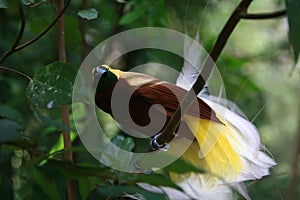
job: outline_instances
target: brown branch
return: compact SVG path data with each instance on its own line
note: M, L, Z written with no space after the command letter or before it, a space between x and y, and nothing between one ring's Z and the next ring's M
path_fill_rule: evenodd
M19 42L22 38L25 26L25 20L23 10L21 5L20 7L18 8L22 10L18 11L20 12L22 22L21 26L20 31L17 38L16 37L16 41L10 49L11 50L6 51L0 59L0 64L9 56L18 51L32 44L38 40L43 36L53 27L63 14L69 5L71 1L72 0L68 0L63 9L59 12L57 16L47 28L35 37L28 41L18 46L17 46ZM24 23L23 21L24 19Z
M51 23L47 28L38 35L32 39L19 46L16 47L14 51L15 52L20 50L32 44L42 37L43 36L53 27L63 14L69 5L71 1L72 0L68 0L64 7L57 15L57 16Z
M36 3L30 3L29 6L30 8L34 8L48 2L48 0L44 0Z
M21 72L7 67L1 66L0 65L0 69L1 69L14 72L20 75L25 77L31 81L32 79L30 76L26 74Z
M252 14L245 12L247 11L243 11L239 13L241 18L244 19L260 20L263 19L271 19L285 16L286 14L286 10L279 10L281 11L277 11L269 13L258 13L254 14L250 13Z
M58 51L58 60L61 62L65 62L67 61L66 56L65 41L64 26L64 18L62 14L58 19L57 21ZM64 129L62 133L63 134L64 150L65 150L64 155L64 159L72 163L73 163L73 157L72 152L67 150L70 150L72 146L70 134L70 130L68 129ZM75 184L72 180L67 180L67 196L68 200L75 200L76 198L76 189ZM62 122L65 126L69 127L69 106L64 104L61 108ZM64 1L62 0L55 0L55 4L57 9L58 16L62 13L63 13L66 6L64 6Z
M15 41L9 50L8 50L1 56L0 61L0 65L10 54L11 56L12 52L13 54L16 47L19 43L22 38L24 31L26 22L25 19L23 8L21 4L19 4L19 12L21 20L21 24L20 29Z
M193 101L194 95L199 93L204 87L206 81L209 77L212 72L214 64L220 55L227 42L229 37L240 20L241 19L240 12L247 10L252 1L253 0L242 0L240 4L236 8L223 28L216 41L210 53L208 58L206 59L199 76L194 84L192 88L185 97L180 106L176 110L172 117L168 122L166 126L163 130L155 139L157 141L151 142L159 146L152 145L152 148L159 149L164 146L172 140L176 135L175 131L181 121L181 117L189 107Z
M57 31L58 43L58 60L61 62L65 62L67 61L66 56L65 42L64 29L64 16L62 15L58 18L56 26ZM55 0L55 2L57 9L57 13L62 13L61 10L63 10L64 6L64 1L62 0ZM59 14L58 15L59 17Z
M200 92L203 88L207 80L211 74L216 61L220 55L228 40L231 34L234 30L236 26L241 19L267 19L284 16L287 12L284 10L271 13L259 14L251 14L247 13L247 10L252 1L253 0L242 0L240 4L236 8L223 28L216 41L215 44L210 52L209 57L205 61L200 74L192 88L185 97L180 106L176 110L164 129L159 135L152 140L151 145L153 149L159 149L163 147L173 139L176 135L175 131L181 121L181 117L186 111L189 107L193 101L194 96Z

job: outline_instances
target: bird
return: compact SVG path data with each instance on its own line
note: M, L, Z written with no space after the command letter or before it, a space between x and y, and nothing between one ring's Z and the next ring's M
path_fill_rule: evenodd
M259 179L269 174L269 169L276 165L275 160L264 152L264 148L260 141L259 133L255 126L249 121L223 105L213 100L210 95L206 93L199 94L187 110L182 117L184 134L182 137L190 138L195 137L187 150L183 153L182 158L188 162L200 168L204 169L206 173L200 174L192 172L184 174L170 173L171 180L178 184L191 199L234 199L234 193L231 188L235 188L245 199L250 199L243 182L249 180L254 180ZM95 103L98 108L108 113L117 121L121 124L130 124L131 120L136 124L135 128L140 132L144 131L143 127L148 125L151 121L151 118L165 119L163 126L159 127L158 132L163 130L182 100L188 92L187 87L183 86L182 75L184 73L190 75L194 73L193 71L187 71L188 67L183 67L182 71L177 80L177 84L170 83L142 73L128 72L113 68L107 65L101 65L93 68L93 72L95 88ZM128 107L131 119L126 116L117 116L113 112L112 103L111 99L117 86L120 97L129 93L131 94ZM155 111L150 118L149 111L152 107ZM151 136L156 133L143 132L145 134ZM160 124L161 119L154 123Z

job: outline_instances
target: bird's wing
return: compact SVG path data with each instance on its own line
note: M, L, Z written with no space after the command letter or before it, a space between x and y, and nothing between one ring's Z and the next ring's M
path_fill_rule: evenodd
M143 100L152 105L158 104L163 106L167 113L168 117L172 117L172 116L184 98L187 93L185 89L179 87L174 84L162 81L153 77L136 73L129 73L125 78L129 85L136 88L134 92L134 96ZM195 99L192 104L187 111L186 114L201 118L210 120L221 123L216 116L215 112L211 109L209 105L205 103L202 99L196 97L196 94ZM131 77L135 77L133 78L143 80L143 82L137 81L140 84L133 84L136 82L131 80ZM125 77L122 76L121 79Z

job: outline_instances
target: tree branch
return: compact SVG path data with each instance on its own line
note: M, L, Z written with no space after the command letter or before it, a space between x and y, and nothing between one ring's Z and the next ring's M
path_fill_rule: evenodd
M9 50L8 50L1 56L0 61L0 65L10 54L11 56L12 52L13 54L16 47L19 43L22 38L24 31L26 22L25 19L23 8L21 4L19 4L19 12L21 20L21 24L20 29L15 41Z
M1 69L14 72L20 75L25 77L26 78L30 81L33 79L28 75L19 71L6 67L2 66L0 66L0 70Z
M33 8L41 5L48 2L48 0L44 0L36 3L30 3L29 6L31 8Z
M19 46L15 48L14 52L18 51L30 45L35 42L48 32L56 23L64 13L65 11L69 5L71 1L72 0L68 0L66 4L63 8L58 14L57 16L47 28L38 35L32 39Z
M63 9L59 12L57 16L47 28L38 35L30 40L26 42L21 45L17 46L20 41L22 38L25 26L25 20L23 10L21 5L20 4L19 10L21 17L22 22L20 30L15 42L11 48L3 54L3 55L0 59L0 64L9 56L14 53L32 44L38 40L43 36L53 27L63 14L69 5L71 1L72 0L68 0Z
M285 16L286 15L286 11L285 9L283 10L277 11L269 13L260 13L252 14L245 12L247 11L242 11L239 13L241 18L244 19L260 20L263 19L271 19Z
M189 107L193 101L194 95L199 93L203 88L207 79L208 79L213 69L214 64L220 55L227 42L229 37L240 20L241 19L240 12L247 10L252 1L253 0L242 0L240 4L236 8L223 28L216 41L211 51L210 52L209 56L205 61L200 74L197 79L192 88L185 97L180 106L176 110L172 117L168 122L166 126L163 130L155 139L157 141L151 142L159 146L152 145L152 148L159 149L164 146L168 143L174 138L176 134L175 132L181 120L181 117Z
M259 14L248 14L247 10L253 0L242 0L240 4L236 8L223 28L216 41L207 59L206 59L199 76L189 92L187 94L181 104L176 110L164 129L159 135L152 140L151 145L153 149L159 149L163 147L168 143L174 138L176 134L175 132L181 120L181 116L185 113L193 101L194 96L200 92L203 88L207 80L211 74L216 61L219 57L229 38L231 34L234 30L236 26L241 19L267 19L271 18L280 17L286 14L286 11L284 10L271 13Z
M65 41L64 26L64 19L63 14L66 7L63 0L54 0L57 10L58 16L60 16L57 20L58 51L58 60L61 62L65 62L67 61L66 56ZM62 131L63 136L64 148L65 152L64 155L64 159L72 163L73 163L73 156L71 151L67 151L71 149L72 145L69 128ZM76 200L76 193L75 184L72 180L67 180L67 196L68 200ZM61 108L62 122L65 126L69 127L69 106L64 104Z

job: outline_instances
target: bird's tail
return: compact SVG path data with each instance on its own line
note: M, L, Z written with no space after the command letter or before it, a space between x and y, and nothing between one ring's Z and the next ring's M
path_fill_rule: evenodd
M264 152L264 148L261 144L259 135L257 130L252 123L221 105L212 101L202 98L206 103L212 107L217 114L217 116L223 124L187 115L184 116L186 122L191 130L196 130L195 140L183 156L184 159L198 167L202 168L207 172L204 174L197 174L193 173L183 174L171 174L171 178L181 186L186 193L197 199L204 197L207 199L222 199L221 196L228 200L234 197L234 190L236 190L248 199L247 192L242 182L248 180L258 179L269 174L269 170L272 166L276 165L275 161Z

